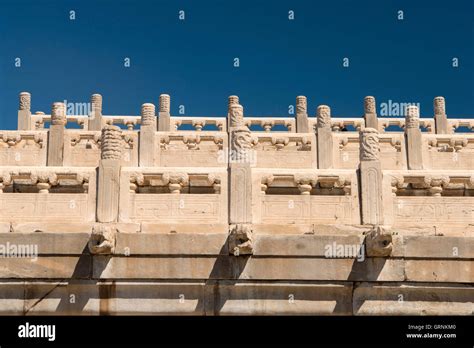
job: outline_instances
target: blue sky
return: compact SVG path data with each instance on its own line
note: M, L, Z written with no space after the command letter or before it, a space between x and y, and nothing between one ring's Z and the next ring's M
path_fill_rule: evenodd
M186 1L118 1L0 0L0 129L16 129L19 91L32 92L32 111L50 112L51 103L55 101L88 102L92 93L102 93L104 100L104 114L138 115L141 103L150 102L157 104L159 93L171 94L172 114L178 115L178 105L185 105L187 115L226 115L227 95L238 94L247 116L272 115L288 116L288 105L294 104L296 95L307 95L310 116L314 115L318 104L330 104L334 116L360 116L363 111L363 96L375 95L378 104L389 101L420 103L422 116L432 116L432 99L439 95L446 96L448 117L474 117L474 0L445 1L409 0L265 1L261 0L235 1L216 0ZM178 15L179 10L185 10L185 20L180 22ZM454 69L451 61L456 56L460 65ZM14 67L16 57L21 58L21 68ZM288 20L289 10L294 10L295 20ZM124 67L125 57L130 58L131 67ZM235 57L240 58L240 68L233 65ZM72 21L69 16L71 10L75 11L76 19ZM349 58L349 67L343 67L344 57ZM397 19L399 9L403 11L403 21Z

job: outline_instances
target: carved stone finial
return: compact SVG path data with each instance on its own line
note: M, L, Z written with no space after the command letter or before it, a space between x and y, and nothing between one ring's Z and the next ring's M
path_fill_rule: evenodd
M405 125L405 129L418 128L419 128L419 110L417 106L409 105L406 109Z
M31 109L31 94L27 92L21 92L19 95L19 110L26 110L30 111Z
M233 127L239 127L244 126L244 124L243 107L239 104L232 104L230 105L229 118L230 126Z
M374 97L372 96L366 96L364 99L364 113L367 114L375 114L376 112L376 102Z
M296 113L299 114L303 114L307 113L307 98L304 96L297 96L296 99Z
M159 112L168 113L170 113L170 95L166 94L161 94L159 97Z
M54 125L66 125L67 121L66 112L66 107L64 103L62 102L56 102L52 104L51 119L51 124Z
M155 105L151 103L143 103L141 107L141 125L143 126L147 126L152 125L156 126Z
M380 150L379 141L379 134L377 130L372 128L364 128L360 133L360 160L370 161L374 161L379 160L379 154Z
M392 235L389 229L385 227L380 226L376 226L366 235L365 242L367 256L372 257L387 257L391 255L393 247Z
M444 115L446 114L445 103L445 98L441 96L439 96L434 98L434 103L433 101L434 107L434 114L437 115Z
M229 115L231 111L231 106L235 104L239 104L239 97L235 95L232 95L228 97L228 111Z
M232 229L230 233L228 243L229 249L229 253L235 256L244 255L249 255L253 254L253 231L250 224L236 224Z
M116 228L110 225L101 224L97 224L93 226L92 234L88 243L88 247L91 254L113 254L115 248L116 240Z
M122 152L123 142L121 135L121 131L119 127L111 125L107 125L102 128L101 143L101 159L114 159L118 160L121 159Z
M91 96L91 100L92 110L97 109L101 111L102 109L102 96L99 94L94 94Z
M331 126L331 114L330 107L326 105L321 105L317 107L317 127L320 128L330 128Z

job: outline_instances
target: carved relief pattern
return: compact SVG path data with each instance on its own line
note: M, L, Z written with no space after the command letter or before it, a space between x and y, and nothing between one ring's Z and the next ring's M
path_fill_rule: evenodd
M372 128L366 128L360 132L360 160L371 161L379 160L380 153L380 149L378 131Z
M376 112L376 105L375 98L371 96L366 96L364 99L364 106L365 114L375 114Z
M306 114L307 112L307 98L304 96L298 96L296 99L296 113L299 114Z
M118 160L121 159L123 143L121 131L119 127L110 125L106 125L102 130L101 145L101 159L114 159Z
M155 106L150 103L146 103L142 105L141 110L141 125L144 126L156 126Z
M159 98L159 111L162 112L166 113L170 113L170 96L166 94L161 94Z
M243 108L241 105L237 104L234 104L230 105L230 110L229 117L230 127L240 127L244 126Z
M19 104L19 109L22 110L31 110L31 97L30 93L26 92L22 92L20 93Z
M414 106L408 106L406 110L406 114L405 129L414 129L412 128L418 129L419 127L419 111L418 107Z
M330 128L331 126L331 118L330 107L325 105L319 105L317 109L317 128Z
M54 125L62 125L62 126L66 125L67 121L66 112L66 108L64 103L56 102L58 103L53 103L52 107L51 116L51 124Z
M445 105L445 101L444 97L437 97L435 98L434 99L434 111L435 115L444 115L446 114Z

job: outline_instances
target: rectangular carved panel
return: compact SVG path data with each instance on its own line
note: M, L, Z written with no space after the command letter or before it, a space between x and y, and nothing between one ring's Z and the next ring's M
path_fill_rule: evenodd
M294 195L264 195L262 198L262 214L261 219L262 223L282 223L286 224L309 223L323 224L328 223L356 223L358 216L358 212L351 196L316 196Z
M33 222L65 222L94 221L94 215L90 213L96 208L88 206L88 194L67 194L63 193L59 194L19 193L0 193L0 221Z
M422 223L433 224L458 223L473 223L474 219L474 197L408 197L394 197L394 218L396 224L418 224Z

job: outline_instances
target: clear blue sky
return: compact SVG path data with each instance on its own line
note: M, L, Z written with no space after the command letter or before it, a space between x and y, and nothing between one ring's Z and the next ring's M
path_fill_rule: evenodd
M389 101L420 103L422 116L432 115L432 99L440 94L446 97L448 116L453 117L474 117L474 0L447 1L405 0L265 1L261 0L237 1L214 0L188 1L118 1L0 0L0 129L15 129L17 120L18 92L25 91L32 93L32 111L40 110L49 113L53 101L87 102L92 93L101 93L104 98L104 114L139 114L140 105L145 102L157 103L160 92L171 94L173 114L178 114L178 105L185 105L187 115L222 115L226 113L227 95L239 94L247 115L288 115L288 105L293 104L297 95L307 95L310 115L314 115L318 104L330 104L334 116L360 116L363 110L363 96L375 95L378 104ZM131 68L124 68L124 57L131 58ZM459 68L452 68L452 57L459 58ZM179 21L178 10L185 10L185 21ZM15 68L15 57L21 57L22 68ZM404 11L404 21L397 20L397 10ZM75 21L69 19L69 10L77 12ZM288 20L288 10L294 10L295 20ZM343 68L343 57L349 58L350 67ZM240 68L233 67L235 56L240 59Z

